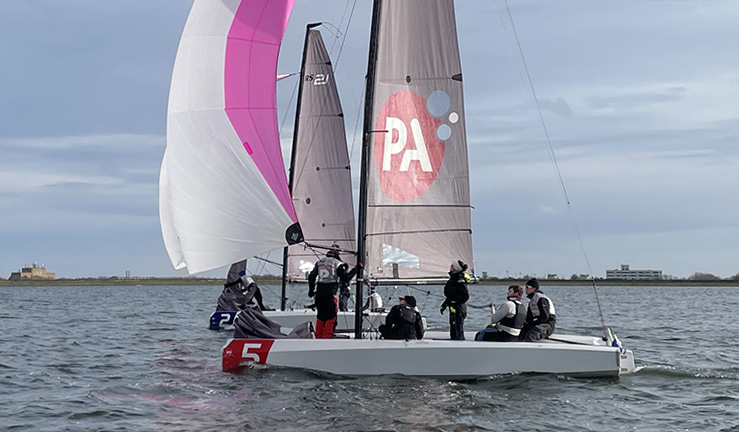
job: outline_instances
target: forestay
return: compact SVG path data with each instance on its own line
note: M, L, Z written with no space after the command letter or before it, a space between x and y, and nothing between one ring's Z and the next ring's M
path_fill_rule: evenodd
M175 269L185 268L194 273L228 265L245 258L286 245L286 232L297 220L289 194L279 141L276 105L276 74L278 53L294 0L195 0L181 38L173 71L167 117L167 141L160 174L160 218L165 245Z

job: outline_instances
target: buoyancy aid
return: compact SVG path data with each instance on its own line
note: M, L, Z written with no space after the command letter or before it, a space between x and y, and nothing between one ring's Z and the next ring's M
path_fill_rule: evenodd
M416 315L420 314L414 308L408 305L400 305L398 309L399 310L398 319L394 322L387 338L392 339L417 339L416 330L416 322L421 318Z
M548 323L552 323L556 322L556 315L553 303L549 297L537 290L530 298L528 306L528 313L530 313L533 320L532 324ZM544 311L540 310L540 304L542 299L546 299L546 303L548 306L548 310ZM542 312L548 316L541 316Z
M337 272L338 267L343 263L340 260L330 256L326 256L319 259L316 265L318 268L318 272L317 283L324 284L339 283L339 276Z
M513 305L514 313L506 315L497 325L498 329L514 336L519 336L520 332L524 325L526 320L526 309L518 298L511 300L509 297L508 303Z

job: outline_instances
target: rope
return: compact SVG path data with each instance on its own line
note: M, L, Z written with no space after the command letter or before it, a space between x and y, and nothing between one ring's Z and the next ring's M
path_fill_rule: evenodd
M552 162L565 200L569 211L570 219L572 223L578 239L581 251L584 257L591 279L592 284L594 291L604 336L608 339L608 334L603 315L602 308L599 298L597 286L594 278L592 269L580 232L568 194L557 161L543 115L541 107L532 80L521 44L519 39L514 21L509 7L508 0L505 0L506 9L510 20L518 49L525 71L527 80L535 102L540 122L541 123L548 147L550 159Z

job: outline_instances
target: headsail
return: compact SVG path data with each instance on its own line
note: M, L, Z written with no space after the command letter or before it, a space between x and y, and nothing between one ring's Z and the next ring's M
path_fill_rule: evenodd
M167 123L167 143L160 174L160 218L165 245L175 269L187 267L190 274L228 265L248 257L286 245L286 231L298 221L289 194L280 146L276 107L276 75L278 51L295 0L195 0L180 40L171 83Z
M352 198L350 164L346 141L343 115L331 62L320 32L309 25L307 29L294 141L290 174L293 203L300 221L306 244L322 246L328 248L334 243L346 250L355 250L355 224ZM326 250L313 250L302 245L293 245L288 248L286 276L290 280L305 280L317 258L317 254L323 255ZM350 254L342 254L342 260L353 265L356 258Z
M419 2L381 1L374 74L372 106L368 151L365 263L366 272L372 280L395 279L418 279L446 277L450 262L460 259L472 265L469 177L461 68L459 55L453 1L439 0Z

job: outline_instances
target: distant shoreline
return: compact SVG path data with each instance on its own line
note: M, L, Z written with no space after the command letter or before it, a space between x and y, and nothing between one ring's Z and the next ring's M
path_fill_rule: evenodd
M64 278L49 280L28 280L16 281L0 280L0 287L8 286L126 286L149 285L153 286L170 285L204 285L219 286L225 284L225 279L219 278L153 278L84 278L68 279ZM604 279L596 281L597 286L722 286L739 287L739 281L727 280L639 280L641 281ZM554 280L540 279L541 286L589 286L593 284L588 280L568 280L560 279ZM526 280L518 279L497 279L481 281L476 285L487 285L504 286L516 284L523 285ZM273 277L255 276L255 280L263 284L281 284L281 279Z

